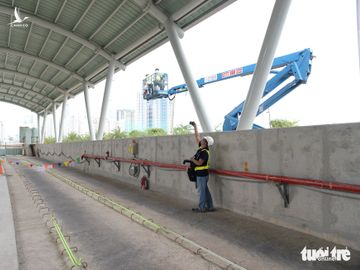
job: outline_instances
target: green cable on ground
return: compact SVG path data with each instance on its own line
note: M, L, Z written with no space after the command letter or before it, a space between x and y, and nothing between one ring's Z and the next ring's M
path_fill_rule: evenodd
M124 215L142 224L150 229L154 231L164 230L165 228L158 224L144 217L140 214L130 209L119 204L103 195L98 194L97 192L85 187L78 183L72 180L68 179L60 174L59 174L52 171L48 173L58 178L64 182L72 186L78 190L94 198Z
M57 221L55 217L53 215L51 219L51 220L57 233L62 244L68 256L68 257L73 265L81 267L83 262L81 258L79 259L74 255L72 250L68 244L65 238Z
M107 206L113 209L123 215L150 229L155 232L160 234L177 243L183 247L192 251L196 254L200 255L204 259L209 261L219 266L223 269L230 270L234 269L239 270L246 270L245 268L217 254L189 239L161 225L157 224L151 220L144 217L140 214L128 208L121 205L101 194L82 185L71 179L53 171L47 171L47 173L57 178L63 182L66 183L85 194L97 200ZM28 163L33 161L26 160ZM208 258L208 256L212 257L213 259ZM42 163L32 162L38 164Z

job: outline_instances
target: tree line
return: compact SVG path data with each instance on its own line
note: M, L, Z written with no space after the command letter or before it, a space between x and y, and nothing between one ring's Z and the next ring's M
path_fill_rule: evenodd
M144 131L137 130L133 130L130 132L123 131L119 128L115 128L110 132L104 134L103 140L108 140L130 138L138 137L155 136L163 136L170 135L164 129L160 128L151 128ZM75 142L90 141L90 135L88 134L82 135L72 132L62 139L64 143ZM270 122L270 128L284 128L297 126L297 121L291 121L283 119L275 119ZM172 135L183 135L192 133L192 127L189 125L185 125L181 124L173 129ZM55 143L55 137L46 137L44 141L45 144L51 144ZM216 131L220 131L217 126Z
M119 139L139 137L154 136L164 136L169 135L164 129L160 128L151 128L144 131L137 130L133 130L130 132L123 131L119 128L115 128L110 132L104 134L103 140L108 140ZM89 141L90 139L90 134L81 135L74 132L70 132L67 136L64 137L62 142L67 143L72 142L76 142ZM190 125L179 125L173 129L172 135L182 135L189 134L193 131ZM51 144L55 143L55 137L46 137L44 141L45 144Z

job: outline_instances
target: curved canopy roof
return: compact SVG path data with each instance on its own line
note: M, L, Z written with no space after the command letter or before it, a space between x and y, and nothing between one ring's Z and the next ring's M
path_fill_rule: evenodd
M0 0L0 100L21 106L37 113L41 113L54 102L62 102L64 94L75 95L82 91L84 82L95 84L105 78L109 61L114 59L118 62L116 70L123 69L129 64L168 40L162 23L170 17L182 29L187 29L236 0L82 0Z

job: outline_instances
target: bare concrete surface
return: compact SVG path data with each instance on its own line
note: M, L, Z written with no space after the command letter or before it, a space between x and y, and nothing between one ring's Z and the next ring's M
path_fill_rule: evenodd
M18 252L19 268L21 270L56 270L65 269L65 265L63 260L60 256L55 242L51 237L30 195L24 185L22 180L11 166L7 166L9 187L11 195L16 233L16 243ZM12 269L10 268L4 268L0 267L0 269Z
M12 210L7 181L7 177L3 175L0 175L0 269L18 270L18 259L16 245L14 224Z
M110 197L126 206L140 212L145 216L175 231L248 269L360 269L360 253L350 248L352 259L348 262L302 262L300 252L305 247L318 249L322 247L330 247L345 248L340 245L302 233L234 213L223 209L210 213L192 213L190 208L196 206L188 201L175 198L151 191L144 191L132 186L113 179L85 174L69 168L55 169L92 189L93 189ZM55 197L61 196L63 208L60 213L69 213L62 217L70 223L85 219L84 215L88 215L88 208L94 209L98 203L87 197L74 201L71 205L83 205L80 212L74 217L71 211L65 211L69 206L64 205L70 203L69 198L51 184L51 190L45 190L51 177L45 174L38 178L34 170L27 170L26 174L37 181L46 194ZM105 208L96 213L95 216L106 222L106 230L115 234L114 229L123 218L117 214L113 215L109 213L109 217L101 215L113 210ZM92 232L98 234L99 224L93 224L89 231L80 231L74 227L72 232L88 235L87 241L92 242ZM121 248L113 245L114 237L105 242L101 242L101 246L105 245L122 253ZM179 269L207 269L200 267L195 267L183 264ZM123 243L126 250L133 254L132 245L128 243ZM180 254L172 256L172 260L177 260L186 263ZM124 230L129 226L135 230L136 226L131 223L119 229ZM128 234L138 236L140 235L135 231ZM159 240L157 234L149 237ZM158 265L153 269L163 269ZM61 189L72 189L69 187L62 187ZM54 202L60 205L53 207L61 207L59 202ZM140 179L133 179L139 183ZM101 236L94 236L95 240ZM94 259L94 263L101 259ZM139 269L131 267L127 269ZM55 182L60 181L53 178ZM145 234L152 234L150 231ZM58 183L58 187L63 185ZM88 246L85 242L84 247Z
M90 269L108 270L117 269L160 269L218 269L217 267L181 247L175 243L133 222L127 218L81 193L55 178L43 172L39 172L34 169L19 167L25 177L33 183L49 206L54 212L63 226L65 232L71 236L71 243L78 247L80 256L88 263Z

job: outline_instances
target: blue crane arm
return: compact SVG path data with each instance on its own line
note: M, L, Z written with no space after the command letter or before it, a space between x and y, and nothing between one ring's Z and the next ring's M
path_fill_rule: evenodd
M280 62L277 63L275 58L273 67L278 64L284 68L276 73L267 83L264 90L263 98L273 91L279 86L291 77L294 79L281 88L276 90L276 92L269 98L259 105L259 108L257 114L258 115L273 105L282 98L300 85L306 83L309 76L311 72L311 65L312 53L310 49L307 49L300 52L294 54L288 55L291 56L286 63L280 65ZM238 118L242 112L245 101L236 107L225 116L225 120L223 126L223 130L226 131L236 130L238 123Z
M301 84L306 83L311 71L312 50L307 49L283 56L274 58L270 73L276 74L267 82L264 91L263 98L274 91L273 95L262 103L260 105L257 114L258 115L270 107ZM254 64L229 70L209 76L201 78L197 81L198 86L202 87L209 84L237 77L241 77L253 74L257 64ZM245 100L226 115L222 130L227 131L236 130L238 123L240 114L241 116ZM188 91L187 84L182 84L173 87L167 90L161 90L154 94L144 94L144 98L148 100L153 99L168 97L184 92ZM279 86L288 81L293 76L293 80L280 88ZM262 128L256 125L255 124L253 128ZM144 86L146 83L144 80Z
M250 75L254 73L257 64L253 64L242 67L229 70L219 73L204 77L197 80L198 87L203 87L204 85L213 83L233 78L237 77L241 77ZM307 53L311 53L310 49L305 49L305 50L297 52L283 56L275 58L273 62L272 69L275 69L283 67L299 60L303 55ZM173 87L168 90L168 94L169 96L180 93L188 91L187 84L182 84Z

